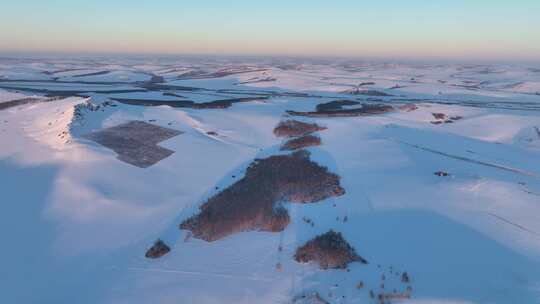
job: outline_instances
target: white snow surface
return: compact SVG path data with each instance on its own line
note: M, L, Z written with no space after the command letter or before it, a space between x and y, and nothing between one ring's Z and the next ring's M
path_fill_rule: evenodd
M540 97L537 93L540 73L531 67L436 64L285 62L219 59L135 60L114 58L94 66L88 61L35 60L2 62L2 71L9 80L29 75L26 80L44 79L43 71L60 71L60 83L48 77L48 82L8 82L0 92L0 102L41 94L34 89L89 91L54 101L23 105L0 110L0 170L2 241L0 287L0 303L291 303L299 295L317 292L329 303L380 303L369 295L412 287L411 299L384 301L390 303L540 303ZM292 221L282 233L252 231L238 233L212 243L190 237L177 225L196 212L204 200L237 181L254 159L278 154L282 139L274 137L273 129L281 120L294 118L328 127L319 133L323 145L309 149L312 159L340 176L345 195L310 204L286 204ZM139 120L185 132L158 145L176 152L145 170L117 160L115 152L83 138L87 133L133 120ZM339 231L369 264L351 263L347 270L321 270L314 264L298 264L293 257L296 249L312 238L331 229ZM152 74L165 76L165 85L195 87L206 91L184 91L178 87L169 90L197 103L274 92L266 100L237 103L226 109L199 109L102 103L110 98L173 100L180 98L162 95L163 91L127 92ZM313 111L317 104L338 99L394 104L395 112L364 117L304 118L287 116L286 110ZM179 71L203 70L209 73L236 65L236 71L255 66L261 69L214 78L178 79ZM159 259L147 259L143 255L158 237L171 246L171 252ZM342 93L364 82L363 87L388 93L393 96L374 97ZM433 112L461 118L451 123L434 124ZM109 69L111 74L75 78L71 76ZM398 107L413 102L418 108L409 112ZM412 282L403 284L399 273L408 272ZM122 81L116 87L95 82ZM446 178L434 175L437 170L450 173ZM304 216L313 220L314 227L303 222ZM297 97L281 93L308 94ZM103 93L110 88L122 92ZM383 290L380 276L386 276Z

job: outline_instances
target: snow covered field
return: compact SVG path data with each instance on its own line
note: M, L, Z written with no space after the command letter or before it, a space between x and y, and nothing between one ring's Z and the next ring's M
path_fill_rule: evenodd
M2 237L0 298L3 303L540 303L540 67L519 65L424 64L286 59L188 58L150 58L0 59L0 176ZM283 120L303 121L327 128L313 133L322 140L319 146L306 147L312 161L340 177L339 182L345 193L303 204L281 195L273 205L285 208L290 220L283 230L249 229L209 242L178 226L198 213L202 204L240 181L254 160L293 153L279 148L288 138L277 137L272 130ZM174 152L144 169L123 161L112 149L89 139L88 134L134 121L139 121L180 132L156 144L159 149ZM331 230L338 232L369 263L352 262L344 269L320 269L318 263L297 263L294 252L308 241ZM135 129L118 140L130 156L143 144ZM160 238L171 251L156 259L145 258L146 251ZM338 100L341 108L318 113L316 106ZM379 113L361 112L364 104L392 107ZM287 113L317 113L315 117ZM20 102L28 97L42 99Z

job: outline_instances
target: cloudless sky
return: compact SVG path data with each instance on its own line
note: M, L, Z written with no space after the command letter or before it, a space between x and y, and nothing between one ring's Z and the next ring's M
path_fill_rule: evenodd
M368 0L259 0L153 0L3 0L0 6L0 52L80 52L190 54L322 55L331 56L441 58L482 58L520 60L540 60L540 0Z

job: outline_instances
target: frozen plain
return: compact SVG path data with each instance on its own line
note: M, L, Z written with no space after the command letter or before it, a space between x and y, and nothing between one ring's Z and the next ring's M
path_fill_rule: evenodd
M384 303L540 303L540 148L540 66L363 62L332 60L234 58L187 58L144 58L1 58L0 63L0 104L13 103L0 111L0 172L2 237L4 241L0 299L5 303L300 303L301 296L317 293L328 303L380 303L377 295L411 288L409 299L385 298ZM284 140L272 133L278 122L289 119L315 123L328 129L318 132L322 145L308 148L312 160L339 176L346 194L310 204L285 204L292 220L283 232L244 231L210 243L190 236L190 232L177 228L180 223L198 212L199 205L243 176L252 160L290 153L279 149ZM136 120L182 132L158 145L175 153L144 169L119 160L115 152L86 138L86 134ZM321 270L314 263L300 264L294 260L295 250L312 238L331 229L340 233L369 264L351 263L347 269ZM286 111L314 112L317 105L337 100L359 102L344 109L360 108L363 104L391 105L392 112L348 117L294 116ZM171 252L158 259L147 259L144 255L158 237L170 246ZM410 284L404 284L397 273L409 273ZM32 96L33 102L12 103Z

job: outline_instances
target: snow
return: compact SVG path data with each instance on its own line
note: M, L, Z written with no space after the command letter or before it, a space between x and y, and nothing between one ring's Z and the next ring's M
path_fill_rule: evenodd
M0 102L5 102L20 99L28 97L28 96L25 95L20 93L11 92L3 90L0 90Z
M2 62L2 74L9 75L24 70L29 76L21 80L42 79L43 72L77 67L85 71L114 70L111 74L70 79L74 81L117 81L121 75L127 75L122 84L94 84L53 82L0 82L0 86L16 86L21 92L0 89L0 103L36 94L24 88L91 92L58 100L17 106L0 111L0 142L0 167L2 239L6 245L0 256L2 267L0 300L7 303L65 302L94 303L290 303L295 296L315 291L331 303L378 303L369 297L369 289L380 293L381 275L385 274L385 291L406 289L396 272L406 271L411 276L412 298L398 303L540 303L540 166L537 160L540 155L540 96L533 95L540 75L520 66L476 66L471 68L458 64L426 65L367 63L356 64L301 62L298 69L285 70L269 61L254 62L246 59L239 67L255 66L266 70L216 78L177 80L177 74L163 71L201 69L212 72L235 65L227 61L180 60L171 62L111 59L94 68L87 62L51 60L44 62ZM346 194L312 204L286 204L292 223L281 233L247 231L210 243L190 237L188 232L177 229L180 222L197 212L199 206L208 198L237 181L254 159L278 154L282 140L271 133L280 120L291 118L324 125L328 129L318 132L323 145L309 149L313 160L339 175ZM114 152L82 137L87 133L134 120L139 120L184 132L158 145L176 152L146 170L119 161ZM264 101L237 103L226 109L198 109L136 106L116 103L101 104L109 98L178 99L155 91L110 93L106 91L140 89L137 82L161 71L167 84L196 87L203 91L169 90L200 103L231 97L270 96ZM316 265L296 263L293 258L296 248L330 229L340 232L369 264L351 263L348 270L319 270ZM393 94L376 101L396 105L396 111L382 115L340 118L299 118L286 116L286 110L313 111L318 103L345 98L365 102L368 97L341 93L364 82L376 82L365 87ZM145 259L144 253L158 237L171 246L171 252L157 260ZM435 113L463 117L451 123L433 124ZM480 84L474 90L453 86L470 80ZM418 109L411 111L399 110L397 106L414 101ZM274 77L276 81L238 84L256 78ZM434 175L440 169L450 174L447 178ZM309 97L288 95L282 93L309 93ZM69 79L73 72L64 72L62 81ZM304 223L303 217L313 220L314 226ZM405 87L390 90L396 83ZM362 280L364 288L355 287Z
M149 75L144 73L140 73L133 71L111 71L104 69L89 71L79 71L70 75L62 75L62 80L71 81L101 82L116 82L139 81L146 81L150 79ZM84 74L95 73L98 72L103 72L103 74L93 75L86 75Z

